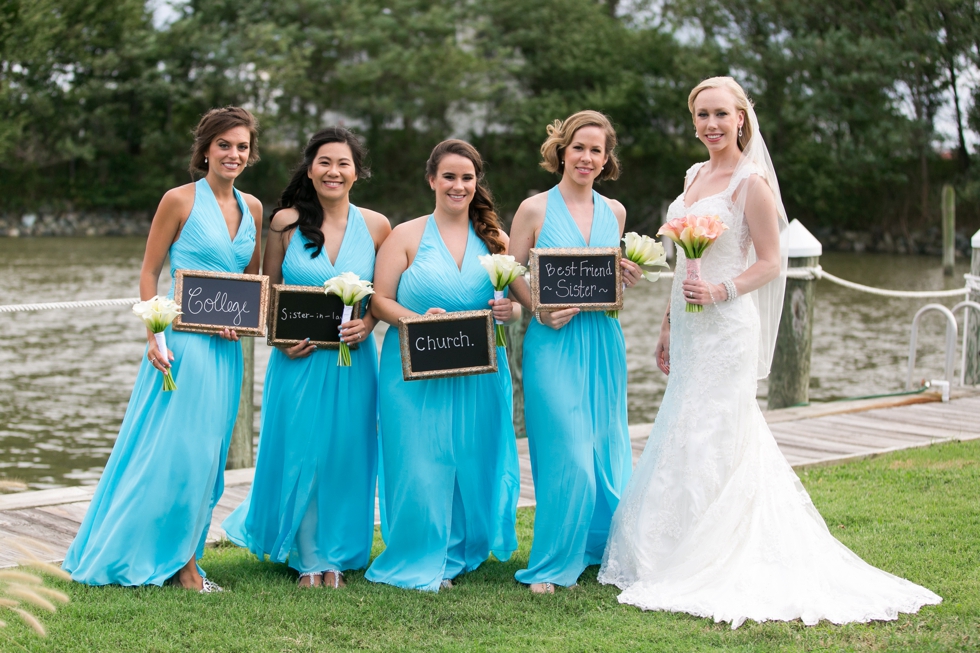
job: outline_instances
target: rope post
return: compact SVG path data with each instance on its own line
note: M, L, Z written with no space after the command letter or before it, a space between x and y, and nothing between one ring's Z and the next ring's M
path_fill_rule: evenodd
M812 326L817 278L787 279L785 295L768 386L768 409L770 410L808 403L812 339ZM795 218L783 234L789 246L789 268L816 267L822 254L822 244Z
M965 335L966 347L964 366L964 376L963 380L965 385L980 385L980 321L975 314L971 316L969 308L966 312L968 324ZM972 249L971 274L973 278L969 285L970 291L967 296L968 300L980 303L980 254L980 229L972 237L971 243Z
M955 250L955 207L956 201L955 190L951 184L945 184L942 188L941 200L942 224L943 266L944 276L953 276L954 272Z
M255 338L247 337L241 339L243 358L243 379L238 413L227 458L226 469L235 469L248 468L254 466L253 455L253 442L254 398L253 394Z

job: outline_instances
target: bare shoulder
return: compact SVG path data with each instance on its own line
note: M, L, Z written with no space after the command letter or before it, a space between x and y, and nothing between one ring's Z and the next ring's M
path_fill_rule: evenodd
M547 192L536 194L523 200L513 218L511 229L513 231L515 227L519 229L530 227L534 233L543 224L547 208Z
M299 215L297 210L293 208L286 208L276 212L271 218L270 229L277 231L282 231L286 227L295 223L298 219Z
M167 190L160 201L159 212L174 213L183 218L188 216L194 205L196 190L194 183L190 183Z
M402 243L411 243L409 242L420 240L424 232L427 222L428 216L423 216L399 224L392 230L390 238L395 239L395 242Z
M386 216L374 210L358 207L371 234L376 237L380 235L383 239L392 230L390 222Z
M242 197L249 209L257 225L261 225L263 218L263 206L260 200L251 194L245 193L241 193Z
M617 200L606 197L600 194L600 196L609 206L621 224L624 222L626 215L626 210L622 203Z

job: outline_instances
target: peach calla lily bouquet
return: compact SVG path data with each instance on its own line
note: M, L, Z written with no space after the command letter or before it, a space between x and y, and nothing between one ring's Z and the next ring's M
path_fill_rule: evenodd
M676 243L684 252L687 259L687 279L692 280L700 280L700 260L709 246L728 228L718 216L700 216L688 215L673 219L662 225L657 235L666 236ZM696 304L686 303L686 312L703 312L703 306Z

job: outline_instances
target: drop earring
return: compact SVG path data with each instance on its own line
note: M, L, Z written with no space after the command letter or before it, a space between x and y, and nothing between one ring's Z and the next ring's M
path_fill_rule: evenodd
M738 136L741 140L743 134L742 129L742 128L740 125L738 132Z
M694 135L695 133L695 138L698 138L699 137L697 129L695 129Z
M206 156L204 159L204 163L206 164L208 163L208 159Z

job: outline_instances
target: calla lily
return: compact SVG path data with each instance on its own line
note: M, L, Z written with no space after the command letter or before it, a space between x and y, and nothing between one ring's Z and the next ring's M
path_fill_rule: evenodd
M643 277L652 282L658 281L661 271L649 269L656 267L667 267L666 256L663 245L647 235L642 236L634 232L628 232L623 236L622 241L625 246L625 258L637 264L643 271ZM619 311L615 310L606 311L606 315L612 318L618 318Z
M134 314L141 319L149 330L153 333L159 349L164 357L168 356L168 350L166 346L165 330L181 312L180 307L173 299L157 296L135 304L132 309ZM163 391L174 391L177 387L169 369L164 370Z
M700 259L708 247L729 227L717 216L700 216L689 215L673 219L662 225L657 235L669 238L675 242L684 252L688 260L688 278L694 279L699 278L700 270ZM690 312L701 312L704 308L700 305L687 303L685 311Z

